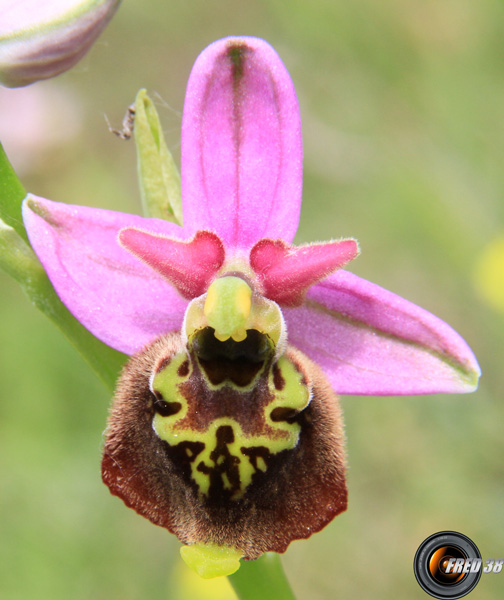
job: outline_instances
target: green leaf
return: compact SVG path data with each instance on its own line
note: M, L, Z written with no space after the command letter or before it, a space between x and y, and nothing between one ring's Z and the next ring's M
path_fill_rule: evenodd
M166 145L158 114L152 101L144 88L138 92L135 102L135 112L134 131L137 154L138 175L143 208L146 216L159 218L182 224L182 208L180 175L171 154Z

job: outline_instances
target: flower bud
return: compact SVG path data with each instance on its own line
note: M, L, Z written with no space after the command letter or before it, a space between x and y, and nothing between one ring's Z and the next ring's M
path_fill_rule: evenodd
M89 49L114 14L121 0L52 0L45 2L38 0L0 0L0 83L8 87L21 87L37 81L55 76L67 70L79 61Z

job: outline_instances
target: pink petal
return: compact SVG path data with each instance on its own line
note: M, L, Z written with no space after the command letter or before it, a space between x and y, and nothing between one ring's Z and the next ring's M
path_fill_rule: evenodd
M302 304L307 290L313 285L347 263L358 255L359 251L357 241L350 239L296 247L287 245L281 240L262 239L252 249L250 253L250 265L259 277L265 296L283 306L298 306Z
M256 38L224 38L212 44L197 59L190 77L186 95L182 128L182 185L184 221L194 231L201 229L213 229L228 246L249 247L263 237L281 238L291 242L298 227L302 182L302 146L299 110L294 88L287 71L275 51L265 42Z
M168 236L187 237L183 229L173 223L105 210L61 204L29 195L23 206L24 221L30 241L60 298L76 318L98 338L119 351L132 354L160 335L180 328L187 303L164 278L119 245L118 232L125 227L135 227Z
M448 325L430 313L395 294L345 271L339 271L309 290L304 307L284 310L288 331L289 342L304 352L324 369L336 392L343 394L389 395L468 392L476 389L480 370L474 355L463 339Z
M187 299L192 299L203 294L217 274L225 259L225 252L223 244L216 234L206 231L198 231L191 241L181 241L130 227L119 231L119 241L122 246L164 277Z

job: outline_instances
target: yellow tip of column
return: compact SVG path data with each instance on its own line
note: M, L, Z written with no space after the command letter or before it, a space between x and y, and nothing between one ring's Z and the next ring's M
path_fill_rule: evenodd
M246 282L239 277L227 276L215 280L209 287L204 307L204 313L209 325L215 329L215 337L221 341L226 341L230 336L236 341L243 341L246 337L246 324L250 314L252 291Z

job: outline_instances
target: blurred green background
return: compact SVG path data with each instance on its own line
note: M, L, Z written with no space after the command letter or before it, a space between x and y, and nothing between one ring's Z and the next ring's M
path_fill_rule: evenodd
M233 33L262 36L276 48L291 73L300 100L305 146L304 204L297 243L350 235L360 240L362 254L351 270L412 300L445 319L466 338L480 361L483 376L479 390L472 395L393 398L342 397L348 441L350 502L348 511L312 539L293 543L284 557L284 566L300 600L427 598L414 579L411 565L418 545L432 533L452 528L474 539L484 558L504 558L504 365L504 4L497 0L342 0L184 1L126 0L89 55L65 76L21 90L0 90L0 137L27 190L56 200L139 213L134 146L109 134L104 115L117 127L139 88L146 87L157 103L169 146L176 157L179 152L181 114L186 81L197 54L211 41ZM233 598L222 579L210 584L194 579L180 563L177 539L128 510L100 481L100 451L110 397L100 382L52 324L29 304L16 284L0 272L0 386L0 598L11 600L105 600ZM485 600L503 596L504 573L483 576L472 597Z

